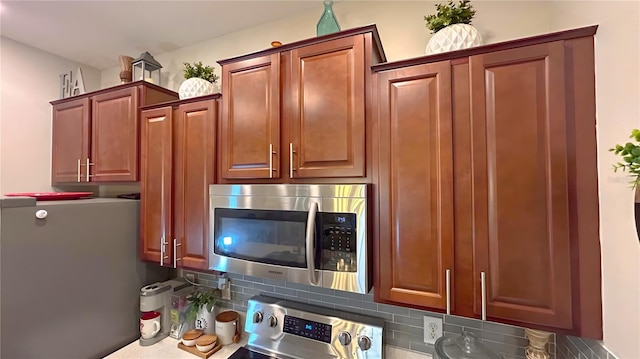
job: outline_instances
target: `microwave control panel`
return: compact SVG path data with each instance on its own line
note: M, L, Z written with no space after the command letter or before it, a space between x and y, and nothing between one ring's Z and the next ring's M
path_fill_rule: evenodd
M357 240L356 215L352 213L324 213L319 213L320 217L321 234L322 252L321 269L342 272L357 272L357 255L356 246Z

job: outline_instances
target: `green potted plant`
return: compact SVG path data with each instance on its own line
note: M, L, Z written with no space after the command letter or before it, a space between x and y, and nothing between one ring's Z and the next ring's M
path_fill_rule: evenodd
M614 152L613 153L622 157L622 162L618 162L613 165L614 172L616 172L620 169L625 172L629 173L631 178L630 183L631 188L636 189L640 181L640 129L633 129L629 138L633 139L636 143L627 142L623 145L617 143L614 148L610 148L609 151Z
M217 301L221 296L221 293L219 289L211 288L202 288L195 292L189 297L187 299L190 304L187 314L187 319L190 321L194 321L196 329L202 329L207 334L214 334L215 330L215 316L214 312Z
M479 33L471 24L471 22L476 13L469 0L461 0L457 5L452 0L445 4L436 4L436 14L425 16L426 26L433 34L429 41L425 50L425 54L434 54L449 51L457 50L482 45L482 39Z
M184 63L183 73L185 80L181 85L179 89L179 95L180 99L183 99L212 94L218 91L217 82L219 78L214 72L215 69L211 66L205 65L204 66L201 61L196 63L190 63L186 62Z
M635 214L635 221L638 238L640 239L640 191L638 185L640 182L640 129L633 129L629 137L634 141L623 144L616 144L615 147L609 149L609 151L614 152L615 155L620 155L622 160L613 165L614 172L621 170L628 173L630 177L629 183L631 188L635 190L634 210Z

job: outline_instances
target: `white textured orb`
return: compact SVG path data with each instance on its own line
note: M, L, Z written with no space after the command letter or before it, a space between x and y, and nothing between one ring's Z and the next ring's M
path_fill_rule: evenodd
M482 45L482 39L480 34L473 26L466 24L453 24L444 28L432 35L426 47L425 52L427 55L463 49Z
M194 77L186 80L180 85L179 90L179 98L184 99L212 94L217 91L217 86L203 79Z

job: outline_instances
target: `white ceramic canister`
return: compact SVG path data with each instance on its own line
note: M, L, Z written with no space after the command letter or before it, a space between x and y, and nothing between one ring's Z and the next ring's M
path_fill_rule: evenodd
M218 338L218 342L222 345L226 345L239 342L240 338L240 316L237 312L233 311L226 311L220 313L216 316L215 325L215 331Z

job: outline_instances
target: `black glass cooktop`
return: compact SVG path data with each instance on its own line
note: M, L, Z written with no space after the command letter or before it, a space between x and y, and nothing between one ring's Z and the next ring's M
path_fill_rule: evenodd
M243 347L236 349L236 351L228 358L231 359L277 359L277 358L273 356L269 356L256 352L255 352Z

